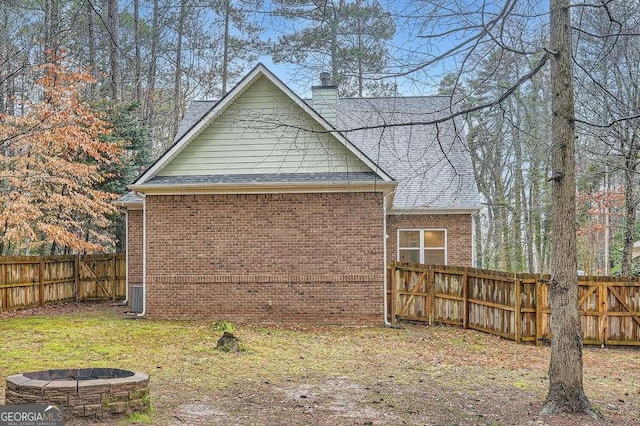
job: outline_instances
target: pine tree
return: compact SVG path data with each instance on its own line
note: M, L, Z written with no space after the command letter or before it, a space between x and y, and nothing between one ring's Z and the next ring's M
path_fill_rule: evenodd
M300 29L279 37L273 46L273 59L275 63L285 62L292 63L312 71L314 79L322 71L331 71L333 78L333 83L338 85L341 96L385 94L396 91L393 85L386 84L379 79L386 69L388 55L385 44L395 35L395 25L391 16L377 1L357 0L353 2L338 0L319 2L312 0L277 0L275 14L294 24L304 26Z
M120 161L112 163L105 168L109 178L99 184L99 189L110 193L123 194L128 192L127 185L134 181L144 168L152 162L152 151L151 140L148 129L140 122L138 110L140 105L134 103L128 104L110 105L105 108L105 113L113 124L113 129L111 133L101 137L106 141L112 143L122 144ZM110 231L115 238L116 251L120 252L125 250L126 233L124 216L119 212L114 212L108 215L111 222Z

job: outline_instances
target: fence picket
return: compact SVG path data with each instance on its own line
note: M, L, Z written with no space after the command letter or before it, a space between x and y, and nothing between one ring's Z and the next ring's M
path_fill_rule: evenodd
M125 281L126 267L122 267L126 259L124 254L79 255L41 257L37 256L0 256L0 311L5 311L49 304L62 301L71 300L78 301L92 299L125 299L124 286L118 284ZM106 271L106 276L96 276L91 282L87 284L80 274L85 262L101 265L102 269ZM96 297L98 287L115 289L111 295L106 289L104 295ZM93 287L86 291L82 291L87 285Z
M515 282L514 302L515 306L515 313L514 311L515 319L515 339L516 343L520 343L522 335L522 327L521 304L521 282L518 278Z
M520 342L533 342L537 345L551 336L550 311L548 307L549 288L546 276L531 274L516 274L471 268L392 263L390 269L392 297L396 302L392 311L392 322L399 319L420 322L450 324L483 331ZM578 301L583 321L584 344L640 345L640 278L600 277L579 277L580 297ZM425 311L407 308L418 298L423 298Z

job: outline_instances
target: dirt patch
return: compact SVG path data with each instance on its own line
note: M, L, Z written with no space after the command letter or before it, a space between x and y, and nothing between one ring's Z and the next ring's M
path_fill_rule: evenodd
M89 315L99 315L110 314L123 315L128 311L128 306L123 306L120 302L104 301L88 301L84 302L64 302L46 305L43 307L37 307L5 311L0 312L0 319L15 318L22 318L36 316L51 316L84 314Z
M620 425L638 424L636 420L608 418L604 422L585 416L538 416L542 405L536 395L525 392L515 392L511 389L485 389L470 393L444 388L439 384L408 387L388 382L370 388L341 377L312 383L290 383L284 386L276 386L264 383L239 384L215 395L215 405L195 405L203 408L195 415L185 415L185 407L193 407L192 404L183 405L173 424L255 425L260 424L297 425L460 425L552 425L583 426L607 424Z

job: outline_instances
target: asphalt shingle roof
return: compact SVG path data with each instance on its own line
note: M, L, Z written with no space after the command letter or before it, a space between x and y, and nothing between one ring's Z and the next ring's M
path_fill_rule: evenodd
M208 101L205 100L201 101L192 101L189 105L182 120L179 125L174 139L174 143L180 139L196 124L201 120L218 101Z
M437 124L403 124L432 121L449 115L450 98L441 96L426 96L422 97L355 98L339 99L336 112L337 118L336 128L368 157L394 178L398 182L393 207L406 210L423 208L442 209L472 209L480 207L480 200L471 164L470 154L464 141L464 127L461 119L447 120ZM348 177L322 173L318 174L252 175L154 177L146 184L222 183L277 182L350 181L375 179L374 174L352 174ZM218 101L196 101L191 103L178 129L175 140L179 140L213 108ZM312 108L313 100L305 100Z
M117 205L124 206L132 204L138 204L143 202L143 198L137 195L133 192L129 192L120 196L117 200L113 201Z
M477 208L481 204L471 163L471 158L464 139L464 126L461 119L448 120L438 124L390 126L389 125L432 121L450 115L450 98L441 96L423 97L367 98L340 99L337 108L337 128L343 130L346 137L366 155L394 178L398 183L393 207L405 209L420 208ZM348 129L365 129L353 131Z

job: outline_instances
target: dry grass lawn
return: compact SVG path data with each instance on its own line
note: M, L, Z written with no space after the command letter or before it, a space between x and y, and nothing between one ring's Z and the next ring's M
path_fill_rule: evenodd
M102 303L60 306L0 315L0 332L3 348L0 354L0 380L13 373L46 369L92 366L115 367L150 373L153 410L149 413L118 419L118 424L202 425L593 425L602 423L620 425L640 424L640 351L636 348L586 348L584 354L586 392L594 406L603 416L603 422L581 416L539 416L548 385L546 372L549 356L549 348L522 345L477 332L449 327L407 326L403 329L326 327L320 328L262 328L236 325L235 333L240 339L245 350L237 353L223 353L214 349L221 332L214 329L211 322L179 322L126 319L121 308ZM105 419L102 424L113 424L117 419ZM75 420L71 426L90 423ZM0 400L5 398L2 386Z

